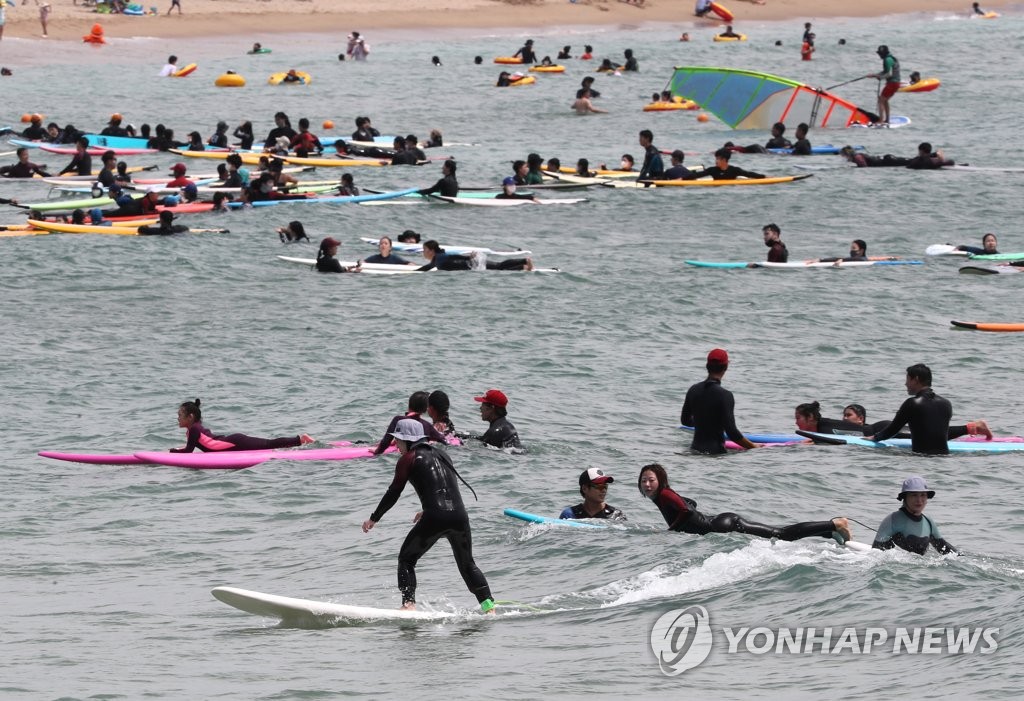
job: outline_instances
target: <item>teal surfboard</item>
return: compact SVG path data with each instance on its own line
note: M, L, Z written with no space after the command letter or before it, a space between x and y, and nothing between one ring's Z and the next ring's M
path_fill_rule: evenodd
M797 430L798 434L822 443L839 444L873 448L890 448L911 449L911 439L894 439L878 442L852 436L825 434ZM954 441L947 441L948 448L951 453L980 452L1017 452L1024 451L1024 443L1012 442L982 441Z
M509 508L506 508L503 513L507 516L532 523L564 526L582 528L596 528L600 529L609 527L609 525L587 521L554 518L537 515Z

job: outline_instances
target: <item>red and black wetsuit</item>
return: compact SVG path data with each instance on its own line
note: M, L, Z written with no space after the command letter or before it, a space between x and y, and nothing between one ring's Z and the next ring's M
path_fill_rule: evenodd
M369 519L377 523L388 510L394 506L408 482L412 483L420 499L423 513L406 537L399 554L398 584L404 603L415 603L416 581L415 566L420 558L442 537L450 542L458 568L469 590L482 602L492 597L485 577L473 560L470 523L458 485L459 478L447 453L443 448L421 441L412 445L396 464L394 479Z
M834 527L831 521L811 522L804 522L782 527L751 522L732 512L722 513L713 517L709 517L696 510L696 502L680 496L670 488L663 487L653 499L669 526L670 530L699 535L734 532L753 536L791 541L809 537L833 537Z
M770 249L767 258L767 262L776 263L784 263L788 262L788 250L785 245L785 244L780 241L774 241L769 247Z
M300 436L287 437L270 439L252 437L242 434L231 434L223 436L214 435L200 423L196 422L187 429L187 442L185 447L176 449L172 448L169 452L184 453L191 453L197 448L204 452L274 449L299 446L301 442Z
M876 441L881 441L895 436L902 427L909 424L913 451L928 454L945 454L949 452L947 443L952 409L950 402L938 395L929 386L904 402L889 425L872 438Z
M722 454L726 452L723 434L736 443L743 444L745 439L735 424L734 413L734 398L731 392L722 388L720 380L709 378L690 387L683 404L680 421L684 425L695 428L691 449L696 452L710 454Z

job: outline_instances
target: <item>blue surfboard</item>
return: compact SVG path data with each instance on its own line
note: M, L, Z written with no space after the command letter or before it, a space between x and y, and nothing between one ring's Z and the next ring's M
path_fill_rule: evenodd
M744 433L743 435L752 442L757 443L784 443L799 442L802 440L801 436L794 434L776 434L768 433L764 434L754 433ZM680 424L679 428L688 432L694 432L695 428Z
M841 444L872 448L896 448L909 450L912 443L911 439L894 439L878 442L852 436L825 434L797 430L798 434L817 441L834 444ZM946 442L951 453L982 452L1019 452L1024 451L1024 443L1015 442L975 441L959 441L954 440Z
M587 521L554 518L537 515L509 508L505 508L503 513L507 516L532 523L573 527L582 528L596 528L600 529L609 527L609 525Z

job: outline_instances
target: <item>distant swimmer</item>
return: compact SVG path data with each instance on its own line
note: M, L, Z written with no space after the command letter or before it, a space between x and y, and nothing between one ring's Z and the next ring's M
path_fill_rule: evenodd
M161 70L159 74L160 77L166 77L173 76L179 69L177 65L178 57L174 55L168 57L167 63Z
M574 58L571 55L571 46L567 45L562 48L557 55L557 59L562 60Z
M440 67L443 65L440 58L438 56L434 55L431 59L432 63L435 67Z
M480 404L480 415L482 420L489 423L487 431L476 439L499 449L522 449L517 429L507 418L508 397L499 389L490 389L481 396L473 398Z
M288 223L286 226L277 228L277 232L282 243L288 243L304 241L310 242L310 237L306 234L304 226L300 221L295 220Z
M340 247L340 242L332 237L327 237L321 241L318 251L315 265L315 269L319 272L324 273L353 273L361 271L361 260L354 266L342 266L336 256Z
M305 83L305 78L301 76L297 73L296 69L292 68L287 71L281 82L286 83Z
M140 226L137 230L138 235L142 236L151 235L157 235L162 236L175 235L189 232L189 227L184 225L177 224L173 224L173 220L176 218L173 212L169 210L164 210L159 213L158 223L155 225L146 225Z
M813 36L812 27L812 22L805 22L804 26L804 30L802 38L802 41L805 42L811 37Z
M392 240L387 236L382 236L378 242L378 253L364 259L363 263L395 265L417 265L393 253Z
M710 517L697 510L697 503L692 499L680 495L670 488L666 470L659 463L645 465L641 470L638 479L638 488L643 495L654 502L668 525L669 530L697 535L705 535L711 533L739 533L751 536L791 541L812 537L832 538L842 543L853 539L847 518L837 517L826 521L798 523L786 526L774 526L748 521L737 513L727 512Z
M260 42L255 42L252 47L252 49L247 53L253 54L257 54L262 52L262 46Z
M705 169L701 172L699 177L710 177L715 180L734 180L739 178L762 179L766 177L762 174L745 170L729 164L732 153L728 148L722 148L715 152L716 165Z
M882 441L895 436L901 428L909 424L912 437L912 450L917 453L934 454L945 454L949 452L947 443L949 425L952 414L952 407L949 401L935 393L931 387L932 377L930 368L923 364L916 364L907 368L905 385L908 394L913 395L903 403L888 427L872 436L868 436L869 440Z
M796 140L793 145L792 155L797 156L808 156L812 154L812 147L808 137L809 126L805 123L800 123L796 128L795 135Z
M346 55L350 58L357 61L366 61L370 50L369 46L358 31L353 31L348 37L348 43L346 49Z
M417 582L415 567L419 560L442 537L449 541L460 573L468 589L476 598L484 614L493 614L495 605L487 580L473 559L470 521L460 493L459 480L472 490L456 471L450 457L443 447L428 444L422 424L414 420L404 418L391 433L402 456L395 465L394 478L374 511L362 525L363 532L369 532L397 502L406 485L411 483L419 496L422 509L414 519L414 525L403 542L398 557L398 588L402 594L402 610L415 610Z
M776 223L769 223L763 227L762 231L763 235L764 243L769 249L767 256L767 262L778 263L787 263L789 254L787 247L781 240L781 229Z
M436 182L433 186L418 191L419 194L424 195L436 194L447 197L458 197L459 187L456 176L457 164L453 159L447 159L442 166L442 171L443 177Z
M393 432L402 421L410 419L417 421L422 425L425 437L439 443L445 443L445 439L442 433L435 429L430 421L421 416L428 411L429 403L429 394L424 391L417 391L411 394L407 402L407 409L405 413L393 416L389 423L384 435L374 450L375 455L381 455L393 442Z
M635 72L639 71L637 59L634 56L632 49L625 49L624 54L625 62L621 70L628 72Z
M352 173L346 172L341 175L340 181L337 190L338 196L343 196L352 197L360 195L360 189L354 184L354 177Z
M689 32L683 32L680 36L679 41L682 42L688 42L690 41L690 37L688 33Z
M654 180L661 179L664 174L664 166L660 151L653 143L653 131L646 129L639 131L639 145L643 148L645 153L644 158L637 180Z
M970 254L981 255L991 255L998 254L997 246L998 244L996 235L992 233L986 233L982 239L982 246L980 247L965 245L958 245L955 250L964 251Z
M879 124L887 125L890 120L890 99L900 87L900 67L898 59L892 54L887 45L880 45L876 52L882 60L882 70L876 74L869 74L864 77L873 77L884 82L878 96Z
M743 36L733 31L733 26L731 25L727 25L726 29L721 33L717 36L724 38L740 38Z
M508 176L503 181L502 188L502 192L496 195L495 199L514 199L529 200L537 203L536 199L532 194L520 193L516 192L517 186L516 179L512 176Z
M786 129L785 123L777 122L771 127L771 137L765 145L765 149L776 149L791 148L793 144L784 136Z
M590 45L585 45L585 49L583 54L580 57L581 60L591 60L593 57L593 47Z
M581 116L589 113L602 114L608 113L607 111L594 106L591 100L591 92L588 88L583 88L578 92L580 93L570 108Z
M538 61L533 49L534 41L533 39L527 39L523 46L516 51L512 56L521 58L523 64L532 64Z
M183 448L172 448L169 452L180 453L191 453L197 449L204 452L236 451L241 450L263 450L296 447L314 442L314 438L306 434L288 437L268 439L252 437L242 434L215 435L203 426L199 398L193 401L186 401L179 406L177 415L179 427L186 429L187 443Z
M982 9L981 9L978 2L973 2L971 12L973 15L984 16L988 13Z
M683 165L685 157L685 153L681 150L677 149L672 152L670 159L671 165L664 173L662 178L666 180L691 180L696 178L699 174L692 171Z
M44 166L33 163L29 159L29 150L25 147L19 147L16 151L17 163L0 167L0 177L11 178L31 178L38 174L41 177L50 177Z
M694 435L690 450L698 453L711 454L724 454L726 450L724 444L725 436L746 449L757 447L745 437L736 426L734 415L735 400L732 393L722 387L722 380L729 367L729 357L726 350L717 347L708 353L706 367L708 374L706 379L691 386L687 391L680 417L681 424L694 427Z
M584 501L574 506L566 507L560 514L559 519L602 519L614 521L625 521L626 519L622 511L606 503L606 499L609 486L615 479L599 468L588 468L579 475L579 491Z
M582 79L581 83L581 87L576 94L577 99L583 95L584 90L589 90L589 99L595 99L600 98L601 93L594 89L593 85L595 78L591 76L587 76Z
M616 75L620 75L618 68L612 63L610 59L604 58L595 72L604 73L610 73Z
M885 550L897 547L923 556L931 546L941 554L960 554L958 550L943 538L936 524L923 512L929 500L935 496L935 490L929 489L924 477L912 475L903 481L897 499L903 503L900 509L886 516L878 528L873 544L873 548Z

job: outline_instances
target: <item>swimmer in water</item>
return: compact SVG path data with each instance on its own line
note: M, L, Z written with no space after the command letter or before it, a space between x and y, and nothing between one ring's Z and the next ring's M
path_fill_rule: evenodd
M918 475L913 475L903 480L897 499L904 503L899 510L888 515L879 526L873 544L873 548L885 550L896 547L921 555L925 554L929 547L933 547L941 554L960 554L957 549L943 538L936 524L923 512L929 500L935 496L935 491L928 488L926 481Z

